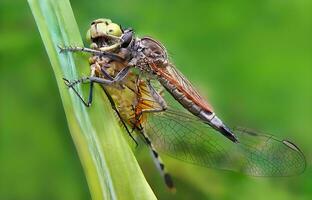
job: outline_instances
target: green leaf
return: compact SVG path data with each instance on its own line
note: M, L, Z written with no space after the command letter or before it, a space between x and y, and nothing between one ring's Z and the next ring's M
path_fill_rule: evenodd
M70 4L68 0L28 0L30 6L47 52L54 71L67 119L69 128L84 169L91 194L92 199L157 199L146 181L129 145L123 136L124 132L120 129L109 103L99 87L95 88L94 104L90 108L86 108L74 93L66 87L62 79L64 77L70 80L75 79L80 76L82 71L90 70L86 57L81 54L74 54L70 53L60 54L57 45L73 45L82 46L83 44ZM82 92L81 88L78 88L78 92Z

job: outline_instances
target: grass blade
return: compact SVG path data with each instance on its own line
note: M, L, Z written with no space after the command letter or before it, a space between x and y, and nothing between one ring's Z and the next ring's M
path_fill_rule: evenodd
M157 199L146 181L130 148L122 134L124 134L117 123L107 100L103 100L103 93L98 86L95 90L94 103L91 108L85 108L84 106L71 90L68 90L63 82L62 78L65 77L71 80L76 79L83 70L86 72L89 68L86 58L81 54L75 55L68 53L59 55L57 45L73 45L82 46L83 44L70 4L68 0L28 0L30 6L47 52L54 71L65 111L70 131L75 144L86 175L92 198L97 199ZM82 92L82 88L78 88L78 92Z

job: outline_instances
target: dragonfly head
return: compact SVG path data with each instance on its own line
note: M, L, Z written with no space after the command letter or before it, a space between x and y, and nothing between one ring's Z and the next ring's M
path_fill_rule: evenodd
M87 40L91 42L91 47L99 47L108 46L113 44L117 42L121 36L123 32L121 26L115 23L113 23L110 19L106 19L102 18L101 19L97 19L92 22L90 28L87 32Z

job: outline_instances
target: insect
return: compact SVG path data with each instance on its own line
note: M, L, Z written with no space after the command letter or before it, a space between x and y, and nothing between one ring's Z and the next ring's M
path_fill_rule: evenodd
M304 171L306 164L304 156L300 149L293 143L287 140L278 139L271 135L260 134L243 128L231 129L216 115L212 108L193 86L169 60L165 47L155 39L148 37L139 38L134 36L134 32L131 28L125 29L107 19L97 19L91 23L87 36L91 43L90 48L80 47L60 47L61 51L77 52L78 51L87 52L91 54L89 61L91 71L90 76L71 81L64 79L68 87L73 89L86 106L91 106L94 83L99 84L103 89L123 126L131 138L136 142L133 136L133 131L137 132L142 137L149 147L154 158L164 178L166 185L170 188L174 187L172 179L159 156L158 151L187 162L207 167L235 171L254 176L289 176L299 174ZM80 83L86 83L90 85L90 91L88 101L84 100L82 96L75 90L74 86Z

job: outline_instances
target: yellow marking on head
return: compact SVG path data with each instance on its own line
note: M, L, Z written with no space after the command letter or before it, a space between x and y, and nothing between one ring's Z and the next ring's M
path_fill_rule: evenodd
M97 19L92 22L90 28L87 32L87 36L86 37L88 41L92 41L90 40L99 37L111 37L115 38L116 37L120 37L122 34L122 30L120 26L120 25L117 24L112 22L110 19L106 19L100 18L102 19Z

